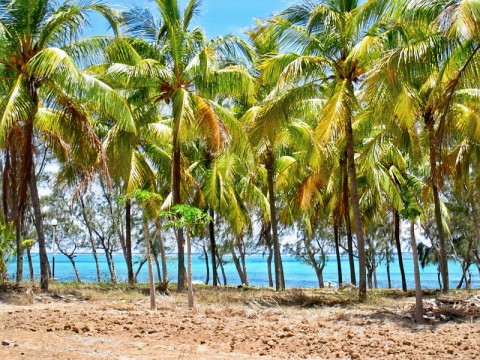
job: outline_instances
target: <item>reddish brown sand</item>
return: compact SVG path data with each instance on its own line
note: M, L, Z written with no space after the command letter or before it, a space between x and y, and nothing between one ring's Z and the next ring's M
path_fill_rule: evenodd
M111 300L81 301L49 300L27 305L14 305L0 302L0 340L8 340L11 344L0 346L0 360L19 359L217 359L290 359L299 358L322 359L332 358L351 359L480 359L480 323L471 322L416 326L409 320L383 312L371 307L299 309L278 307L268 308L252 304L230 306L226 305L201 305L191 312L186 308L184 298L163 297L158 299L159 309L156 313L148 311L148 300L127 301Z

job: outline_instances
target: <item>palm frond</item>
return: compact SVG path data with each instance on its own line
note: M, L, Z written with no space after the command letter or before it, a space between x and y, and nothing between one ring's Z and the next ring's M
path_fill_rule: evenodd
M3 147L8 133L14 123L18 121L24 121L33 120L31 118L34 113L35 106L30 98L30 93L23 75L19 75L15 80L10 89L6 97L0 100L0 112L1 116L0 121L0 146Z

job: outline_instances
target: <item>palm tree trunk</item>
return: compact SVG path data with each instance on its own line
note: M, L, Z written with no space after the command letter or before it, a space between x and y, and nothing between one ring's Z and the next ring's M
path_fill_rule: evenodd
M155 294L155 281L153 271L151 252L151 246L149 232L148 222L144 217L143 224L144 236L146 248L147 263L148 269L149 282L150 294L150 303L152 312L157 310Z
M347 163L345 154L345 161L342 157L341 163L343 175L343 186L342 193L344 209L345 209L344 218L346 228L347 238L347 249L349 261L350 271L350 282L354 285L356 285L356 278L354 258L353 249L353 242L351 226L350 213L349 197L348 176Z
M215 212L213 206L209 204L208 211L211 219L208 225L209 227L209 232L210 246L212 266L213 287L217 287L219 282L216 261L216 251L215 228L214 224L215 218ZM205 165L208 170L212 168L213 155L211 151L207 151L205 155Z
M211 220L209 223L209 231L210 245L212 266L213 286L216 287L218 286L218 275L216 263L216 243L215 236L214 219L215 213L213 207L209 206L209 214L211 218Z
M391 282L390 265L390 256L388 248L385 250L386 256L385 254L386 263L387 281L388 285L388 289L391 289L392 287Z
M210 270L208 252L207 247L205 243L205 240L203 240L203 244L202 248L204 253L205 258L206 274L205 285L208 285L210 276Z
M274 187L274 178L275 164L274 157L272 149L268 146L267 153L266 165L267 173L267 183L269 196L269 200L271 219L272 230L273 250L274 259L275 275L275 285L277 291L285 291L285 285L283 279L283 267L281 257L280 247L278 235L277 222L277 211L275 202Z
M340 254L339 237L338 225L335 221L334 226L334 231L335 247L337 264L338 278L338 285L340 286L342 283L342 275L341 258Z
M162 234L162 229L161 225L160 220L157 219L157 224L158 241L160 249L160 253L162 265L163 282L168 282L169 278L167 266L167 261L164 242Z
M269 287L273 287L273 281L272 266L273 254L273 250L272 246L269 246L268 248L267 265L268 277L269 283Z
M41 276L40 277L40 286L42 291L48 291L49 279L49 267L43 225L43 219L37 185L37 182L34 165L32 160L32 165L30 170L29 183L30 193L34 215L35 228L36 228L39 247Z
M128 283L133 284L136 282L135 275L133 271L132 254L131 228L131 202L128 198L125 205L125 220L126 224L125 241L126 252L125 254L128 276Z
M439 241L439 266L443 284L442 289L443 293L449 293L449 287L448 260L446 249L446 241L445 232L443 226L439 193L438 184L439 177L437 164L438 156L438 148L435 133L433 116L429 113L424 115L425 119L425 123L428 129L430 148L430 177L434 201L435 220L437 228Z
M17 254L16 255L17 263L16 278L16 282L19 283L23 280L23 255L24 253L22 245L22 215L19 210L15 219L16 237L16 250Z
M410 223L410 237L412 254L414 266L415 291L416 304L415 311L415 316L416 322L420 324L424 322L423 315L424 311L423 310L422 294L419 265L417 247L415 236L415 224L413 220Z
M268 275L269 287L273 287L272 265L273 253L272 243L271 238L271 224L267 223L265 224L264 225L264 230L265 242L268 250L267 261L267 271Z
M23 256L22 241L23 219L23 206L19 198L19 193L18 164L19 156L15 146L8 145L15 139L13 139L13 134L9 136L7 148L5 150L5 166L2 170L3 184L3 207L4 217L7 222L13 221L15 225L16 245L16 261L17 265L16 270L16 282L19 283L23 280ZM24 179L20 182L24 183Z
M403 261L401 245L400 238L400 216L397 210L395 209L393 210L394 216L394 233L398 259L401 277L402 285L402 290L407 293L407 286L405 273Z
M359 271L359 298L360 302L365 302L367 298L366 285L366 267L365 244L362 226L359 199L358 188L354 158L354 144L352 124L351 117L348 117L346 123L346 141L347 161L348 175L350 183L352 205L354 216L355 231L357 240Z
M470 196L470 202L472 219L475 230L477 243L478 248L480 251L480 220L477 208L477 205L474 199L474 197L472 193Z
M181 162L180 164L181 156L180 147L177 140L178 134L174 133L173 136L173 147L174 145L172 156L172 191L173 205L177 205L181 204ZM185 254L184 253L185 241L182 227L178 227L175 232L177 241L178 261L178 278L177 291L182 293L185 289L186 272L184 261Z

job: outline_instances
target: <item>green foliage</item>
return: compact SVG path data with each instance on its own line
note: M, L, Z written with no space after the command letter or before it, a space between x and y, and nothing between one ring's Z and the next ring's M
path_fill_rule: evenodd
M159 194L146 190L140 189L136 189L123 196L119 196L118 199L121 204L126 204L127 200L131 200L133 199L140 204L146 204L150 202L154 202L156 201L158 202L162 200L162 198Z
M0 224L0 283L2 283L8 279L7 269L7 265L10 260L15 253L15 239L14 226L13 222L8 224Z
M180 204L173 206L170 210L166 211L161 211L159 214L160 217L168 219L165 225L165 229L176 228L181 227L190 228L195 225L206 226L212 219L210 215L204 211L200 209L193 206Z

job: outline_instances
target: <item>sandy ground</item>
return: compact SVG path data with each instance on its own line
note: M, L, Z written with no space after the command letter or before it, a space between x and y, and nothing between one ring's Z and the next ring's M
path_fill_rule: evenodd
M346 359L480 359L480 322L467 322L417 326L407 319L393 315L383 308L361 307L341 308L335 307L307 309L262 306L257 302L235 305L218 304L202 305L191 311L186 308L184 296L159 297L157 312L148 311L148 299L144 297L138 300L94 300L82 301L69 296L60 298L43 298L30 304L18 305L0 301L0 340L7 340L9 345L0 345L0 359L183 359L294 359L298 358L321 359L337 358Z

